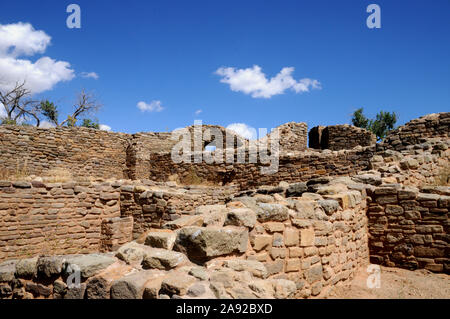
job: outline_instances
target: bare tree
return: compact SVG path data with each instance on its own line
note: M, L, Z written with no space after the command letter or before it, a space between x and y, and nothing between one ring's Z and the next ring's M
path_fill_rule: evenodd
M36 120L36 124L38 127L40 123L39 114L40 114L39 103L31 99L31 91L25 87L25 81L21 82L16 82L14 88L8 91L5 89L3 93L0 89L0 103L3 104L6 114L5 121L15 123L21 118L27 120L31 117Z
M80 117L85 115L92 114L98 111L102 106L97 100L97 99L93 93L87 92L83 89L77 96L77 100L74 106L74 112L68 116L66 120L62 121L58 126L62 126L66 124L70 126L74 126L76 122Z

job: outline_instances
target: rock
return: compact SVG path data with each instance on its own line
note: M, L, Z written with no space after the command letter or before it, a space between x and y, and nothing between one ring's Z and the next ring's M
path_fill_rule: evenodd
M77 285L71 286L68 287L64 296L63 299L84 299L85 294L86 290L86 283L82 283Z
M161 248L169 250L172 250L174 244L176 239L176 234L173 232L150 232L146 234L145 245L147 245L156 248Z
M7 298L13 294L13 292L11 288L8 284L4 283L1 283L0 286L0 299L3 298Z
M160 273L153 270L143 270L125 276L113 282L111 288L111 299L142 299L146 283L153 278L158 277Z
M173 221L171 221L163 225L163 228L168 229L174 230L190 226L202 226L204 222L204 219L202 215L195 215L191 216L184 216L177 219Z
M124 261L128 264L141 264L142 261L145 255L145 251L150 248L149 247L144 245L139 244L135 242L130 242L122 246L117 250L116 257Z
M314 265L305 272L305 277L309 284L311 284L322 279L323 274L323 270L321 262L316 265Z
M335 212L340 209L339 203L335 200L319 200L318 203L324 210L327 215L331 215Z
M282 222L288 219L289 218L288 209L284 206L280 204L279 204L258 203L258 205L261 209L257 214L257 218L259 222L277 221Z
M53 290L41 284L30 282L29 281L26 285L26 291L31 293L36 297L41 296L48 297L51 295L52 291Z
M95 276L88 279L86 289L86 294L88 299L110 299L110 293L111 287L114 281L118 280L131 272L133 268L130 266L119 263L115 263L104 270Z
M204 284L198 283L197 283L193 285L188 289L187 295L194 297L199 297L205 293L206 291Z
M250 238L250 241L253 247L256 251L260 251L261 250L272 246L272 244L273 236L269 235L254 235L252 234Z
M284 237L284 242L286 246L298 246L299 242L299 230L293 228L289 228L285 230Z
M225 221L226 217L228 211L226 205L204 205L206 206L201 206L196 209L196 214L201 214L203 217L203 226L207 227L208 226L215 226L222 227Z
M227 215L227 216L226 220L224 224L226 225L243 226L251 228L253 228L256 223L256 213L252 210L248 208L235 208L237 209L232 209Z
M382 184L382 180L380 176L379 175L371 174L360 174L362 175L357 175L352 177L352 180L362 183L371 185L378 186Z
M301 183L290 184L286 191L286 197L298 197L302 196L303 193L307 192L308 188L306 184L306 183L301 182Z
M62 299L64 296L67 290L67 286L64 282L60 280L56 280L53 284L53 298L56 299Z
M300 246L303 247L309 246L313 246L315 242L315 233L313 229L300 229Z
M207 273L205 268L201 267L192 267L189 272L189 274L201 280L208 280L209 276Z
M206 261L214 257L226 255L233 253L242 253L246 251L248 239L248 230L243 227L234 227L229 226L222 228L188 227L177 230L177 237L175 247L175 249L185 254L188 258L194 262L201 263Z
M87 255L81 255L67 258L63 265L63 271L65 274L70 275L75 272L79 271L82 278L86 279L93 276L109 266L118 260L112 256L104 254L89 254Z
M143 298L144 299L158 299L159 297L159 292L161 289L162 280L165 277L161 276L159 277L153 278L146 283L144 287Z
M273 286L274 292L274 297L277 299L285 299L290 297L295 293L296 289L296 285L293 281L282 279L272 279L271 282Z
M38 257L33 257L35 258L30 258L18 260L16 264L16 276L22 278L31 278L35 276L36 274Z
M229 260L225 260L223 264L224 266L234 270L237 271L248 271L254 276L260 278L266 278L267 276L267 270L263 263L256 261L251 260L235 259L231 259Z
M154 269L168 270L172 269L182 264L187 262L186 256L181 253L157 248L152 248L154 249L147 250L144 256L142 263L142 267L145 269L151 269L156 268Z
M162 281L161 288L161 292L169 295L173 295L175 294L181 296L185 295L187 292L189 287L195 283L196 281L195 277L189 275L182 272L177 272L167 275Z
M38 258L36 268L37 266L37 276L39 277L50 278L55 276L59 276L61 274L64 260L63 257L59 256L53 256L47 257L43 256Z
M0 264L0 282L7 282L11 281L15 278L16 264L17 260L9 260L11 261L6 261Z

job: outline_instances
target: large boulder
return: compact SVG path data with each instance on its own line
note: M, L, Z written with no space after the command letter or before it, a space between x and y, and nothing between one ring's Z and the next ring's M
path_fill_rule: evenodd
M158 248L154 248L150 250L147 250L143 259L142 264L143 269L154 269L169 270L175 268L180 265L186 264L187 260L186 256L181 253Z
M175 245L175 249L187 255L190 260L196 263L202 263L215 257L227 255L234 253L241 253L246 252L248 240L248 229L244 227L236 227L228 226L223 228L203 227L197 227L196 226L183 228L177 231L177 237Z
M172 249L175 242L176 236L177 235L173 232L150 232L146 234L145 245L147 245L156 248L160 248L170 250Z
M109 254L88 254L86 255L82 255L70 257L66 259L63 265L63 270L65 274L69 275L77 271L80 271L81 278L86 279L95 275L101 271L117 261L117 259Z
M228 213L227 218L225 222L225 225L243 226L247 227L252 228L255 226L256 222L256 213L252 210L248 208L237 208L233 209Z
M258 207L259 206L261 210L257 212L257 218L259 222L280 221L278 222L286 221L289 217L288 209L284 206L280 204L266 203L258 203Z
M15 277L16 265L16 261L14 260L9 260L11 261L7 261L0 264L0 282L7 282L12 281Z

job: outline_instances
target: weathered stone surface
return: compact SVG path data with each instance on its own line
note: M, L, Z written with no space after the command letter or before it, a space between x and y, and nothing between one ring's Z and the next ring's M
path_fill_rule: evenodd
M232 209L227 215L226 222L225 220L225 225L244 226L246 227L253 228L256 223L256 213L252 210L248 208L235 208L237 209Z
M51 277L60 275L62 271L63 261L64 263L64 258L60 256L51 256L49 257L39 257L37 263L37 275L42 277L51 278Z
M8 282L14 279L15 277L16 265L16 261L14 260L9 260L11 261L7 261L0 264L0 282Z
M320 263L318 264L313 266L309 269L306 271L305 276L306 280L311 284L322 279L323 275L323 269L321 264Z
M313 229L300 229L300 246L304 247L309 246L313 246L315 242L315 233Z
M281 222L287 220L289 217L287 208L285 206L278 204L259 203L258 205L261 209L257 214L257 218L259 222L277 221Z
M181 253L158 248L154 248L146 251L142 263L142 267L145 269L152 269L169 270L177 267L178 266L186 263L187 259L185 255Z
M26 285L26 291L27 291L33 294L33 296L37 297L39 296L48 297L51 295L52 291L50 288L38 283L28 282Z
M161 292L171 295L175 294L181 296L185 295L187 292L189 287L195 283L196 279L189 275L182 272L176 272L170 274L163 279L161 285Z
M233 253L245 252L247 248L248 236L248 229L241 227L237 227L227 226L229 227L219 228L191 227L183 228L177 231L177 238L175 246L175 249L185 254L191 260L195 262L203 262L214 257L226 255Z
M86 294L88 299L110 299L110 292L113 282L131 273L133 268L130 266L118 262L111 265L107 268L87 281Z
M205 285L201 283L197 283L193 285L188 289L187 295L194 297L199 297L205 294L206 290Z
M172 250L174 244L176 239L176 234L173 232L148 232L145 241L146 246L147 245L156 248L160 248L170 250Z
M201 280L207 280L209 277L208 273L207 273L205 268L201 267L192 267L189 272L189 274Z
M83 255L66 258L62 268L64 272L69 275L77 271L79 271L83 280L93 276L118 260L111 255L103 254L89 254L87 255Z
M163 225L163 228L175 230L178 229L185 227L192 226L202 226L204 222L204 219L202 215L195 215L191 216L184 216L173 221L167 223Z
M26 278L30 278L36 275L37 267L37 263L38 257L33 257L35 258L30 258L18 260L16 264L16 273L17 277Z
M203 226L223 226L224 222L225 222L228 211L226 205L203 205L205 206L201 206L196 209L196 214L201 214L203 217Z
M118 249L116 253L116 257L124 261L128 264L141 264L142 261L145 255L146 249L147 251L150 247L136 243L137 242L131 242L122 246Z
M229 260L225 260L224 262L224 266L232 269L236 271L248 271L254 276L260 278L266 278L267 276L267 270L263 263L257 261L238 259L231 259Z
M155 272L154 270L143 270L125 276L113 282L111 288L111 299L142 299L146 283L153 278L159 276L159 272Z
M63 298L64 299L84 299L85 294L86 290L86 283L80 283L82 284L72 286L68 286Z
M298 197L302 196L303 193L307 192L308 188L306 184L307 183L302 182L300 183L290 184L286 191L286 196L289 197Z
M289 228L285 230L284 237L284 243L287 247L292 246L297 246L299 243L300 240L299 233L300 235L299 230L293 228Z
M158 299L159 297L159 292L161 288L161 284L164 277L165 276L159 276L148 280L144 287L143 298L144 299Z
M277 299L285 299L291 297L292 297L296 290L296 284L293 282L289 280L281 279L274 279L272 280L271 280L274 290L274 297Z
M324 210L328 216L339 210L340 207L338 202L335 200L319 200L318 203Z
M253 233L250 237L250 241L253 247L256 251L260 251L261 250L272 246L272 244L273 236L269 235L253 235Z

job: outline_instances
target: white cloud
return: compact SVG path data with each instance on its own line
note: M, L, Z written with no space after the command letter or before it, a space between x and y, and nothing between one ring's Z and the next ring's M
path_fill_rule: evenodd
M81 75L84 78L91 78L96 80L99 79L99 75L95 72L82 72Z
M1 102L0 105L0 119L1 119L7 116L7 114L3 104Z
M221 67L215 72L222 77L221 82L224 83L229 84L232 91L241 92L251 95L254 98L269 98L275 95L282 94L287 90L290 89L298 93L308 92L311 89L320 89L320 82L316 80L305 78L296 81L291 75L294 71L294 67L285 67L275 76L269 79L266 76L262 71L261 67L255 65L251 68L241 69L237 69L233 67Z
M107 131L111 131L111 127L107 125L103 124L100 124L99 126L100 130Z
M32 56L36 54L44 53L47 47L50 43L51 37L44 32L35 30L30 23L19 23L14 24L0 25L0 89L7 90L13 88L16 82L26 81L26 87L33 93L39 93L51 89L58 83L62 81L69 81L75 77L74 72L70 67L70 63L63 61L57 61L48 57L41 57L35 62L25 59L20 59L19 56Z
M56 125L50 122L46 121L41 121L39 127L42 128L52 128L56 127Z
M250 140L253 140L257 138L257 133L256 129L244 123L233 123L227 126L228 131L229 129L233 131L241 136Z
M200 109L195 111L195 115L198 115L202 113L203 111Z
M141 101L137 103L137 107L143 112L147 112L145 111L152 112L159 112L163 110L164 109L161 104L161 101L160 101L155 100L149 103L148 103Z

